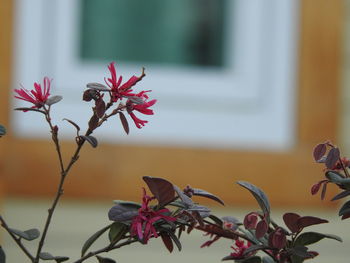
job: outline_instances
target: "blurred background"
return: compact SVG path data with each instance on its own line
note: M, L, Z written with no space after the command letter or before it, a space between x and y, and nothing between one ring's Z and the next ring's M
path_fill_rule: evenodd
M81 100L87 82L103 82L109 75L107 64L116 60L117 73L126 80L133 75L140 75L142 67L146 68L146 78L136 85L138 90L152 90L151 97L158 100L154 107L155 115L146 117L149 122L139 131L130 121L131 135L124 135L121 125L116 118L94 134L100 142L96 150L86 145L66 182L64 200L57 212L57 226L53 231L49 247L60 246L70 254L76 250L66 239L75 235L83 240L107 221L106 214L114 199L139 201L143 175L166 178L180 187L190 185L219 195L227 204L225 209L216 207L214 203L206 203L222 214L241 216L257 208L254 200L247 192L235 185L235 181L245 180L257 185L268 195L278 218L285 210L333 218L335 223L323 232L339 234L349 243L341 226L347 225L336 217L338 204L310 195L310 186L323 177L322 167L313 163L312 150L317 143L329 140L340 146L343 154L350 153L348 107L350 76L349 47L350 0L320 1L271 0L262 1L248 0L104 0L100 1L84 0L2 0L0 8L0 123L7 127L7 135L0 140L0 192L2 212L14 227L24 225L31 227L45 214L49 201L53 197L59 177L58 161L45 122L35 113L14 112L12 108L27 105L13 99L13 90L21 84L29 90L46 75L53 79L52 94L62 95L64 99L54 106L54 121L59 126L64 157L67 163L75 149L74 130L61 119L66 118L76 121L84 129L90 115L91 105ZM190 256L195 258L199 246L204 239L199 236L187 241L191 249L181 260ZM346 251L333 249L323 260L345 262ZM228 243L209 253L214 258L204 258L203 263L222 258L229 247ZM14 262L18 262L12 241L2 234L4 247L9 250ZM78 229L73 224L83 221L85 225ZM337 190L332 188L328 197Z

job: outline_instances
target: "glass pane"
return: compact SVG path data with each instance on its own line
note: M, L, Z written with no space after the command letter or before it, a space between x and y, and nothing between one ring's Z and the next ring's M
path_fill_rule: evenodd
M223 38L225 0L99 0L81 0L82 11L81 18L80 55L83 60L109 60L114 59L119 61L175 64L186 65L223 66Z

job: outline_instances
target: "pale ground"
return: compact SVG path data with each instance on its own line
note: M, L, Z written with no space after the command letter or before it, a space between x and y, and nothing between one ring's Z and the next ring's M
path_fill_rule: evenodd
M49 233L48 238L43 251L52 253L56 256L68 256L73 260L78 258L82 244L91 234L109 223L107 213L112 204L108 202L82 202L66 200L59 205L53 220L53 226ZM160 239L151 240L147 246L132 244L104 256L114 258L118 263L133 262L153 263L164 262L170 263L181 262L199 262L203 263L220 262L222 258L230 253L230 240L220 240L209 248L200 248L201 244L208 239L199 233L189 235L183 235L182 240L183 248L181 252L175 251L171 254L165 249ZM296 212L302 215L313 215L328 219L332 223L320 225L316 227L310 227L310 230L318 230L323 233L334 234L341 236L345 242L339 243L333 240L322 240L319 245L314 245L310 248L319 252L320 256L306 262L328 263L332 262L341 263L349 263L350 247L350 221L341 221L336 215L336 211L301 211L297 209L285 209L289 212ZM34 227L42 228L43 222L42 218L47 214L48 200L26 199L10 199L3 200L2 213L11 227L25 230ZM7 255L7 263L29 262L17 248L9 236L3 232L0 232L2 239L1 243ZM244 215L253 209L226 209L216 211L220 215L231 215L241 219ZM274 220L279 222L281 217L280 209L272 213ZM98 249L104 245L105 238L101 238L101 242L97 243L93 248ZM96 258L84 262L97 262ZM28 245L35 244L28 241Z

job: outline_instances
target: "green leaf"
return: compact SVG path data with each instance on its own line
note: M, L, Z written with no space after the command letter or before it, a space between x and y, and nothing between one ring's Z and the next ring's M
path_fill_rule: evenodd
M97 255L96 258L97 258L99 263L116 263L116 261L110 258L108 258L102 257Z
M330 171L326 172L326 177L332 182L339 185L343 186L345 189L350 190L350 178L345 178L340 174L334 171Z
M6 128L2 125L0 123L0 137L6 134Z
M126 205L118 203L111 208L108 213L108 216L111 221L127 223L131 222L132 219L137 215L138 215L138 208L134 206Z
M338 216L342 216L350 212L350 200L348 201L342 205L342 207L340 209L338 214L340 215Z
M119 222L116 222L111 225L108 236L111 243L116 243L123 238L128 231L128 227L124 224Z
M341 199L349 195L350 195L350 190L345 190L341 192L332 198L331 201L333 201Z
M105 232L110 228L112 224L109 225L103 228L95 233L89 238L86 240L82 248L81 255L83 257L87 251L96 240Z
M36 239L40 236L40 233L38 229L31 229L24 231L19 230L10 228L9 230L14 234L26 240L30 241Z
M95 148L97 147L98 143L97 139L94 137L90 135L88 136L78 136L81 138L85 140L90 143L91 146Z
M275 262L272 257L268 256L264 256L262 259L262 263L275 263Z
M295 241L294 246L306 246L317 242L325 238L333 239L338 241L342 243L342 239L339 237L335 235L318 233L316 232L305 232L301 234L300 234Z
M267 219L267 220L269 224L270 216L270 204L268 199L264 192L260 189L254 185L248 182L243 181L239 181L236 183L250 191L257 201Z
M99 83L89 83L85 86L89 89L92 89L100 91L110 91L110 89L104 85Z
M124 206L137 209L141 208L141 205L139 203L130 201L117 200L113 200L113 203L122 205L123 206Z
M5 263L6 261L6 256L4 251L0 245L0 263Z
M61 256L54 256L51 254L47 252L42 252L39 254L39 258L43 260L54 260L58 263L63 262L69 260L69 257Z

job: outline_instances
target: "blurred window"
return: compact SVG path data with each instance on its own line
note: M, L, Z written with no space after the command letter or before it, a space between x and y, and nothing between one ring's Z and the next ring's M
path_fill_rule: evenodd
M124 135L117 119L97 133L98 139L110 142L142 143L231 148L285 149L293 145L294 140L295 76L298 11L297 1L293 0L102 0L58 0L54 1L40 0L16 0L15 60L14 85L22 84L26 87L31 87L33 82L41 79L46 75L53 78L54 93L63 95L64 100L55 106L59 120L66 117L84 124L90 115L89 104L80 101L87 82L102 82L109 73L106 65L115 59L117 63L117 74L122 75L124 80L141 73L141 68L145 66L147 76L135 89L152 90L151 97L159 100L154 106L155 116L139 116L150 121L141 131L134 127L129 136ZM28 114L14 113L13 123L18 136L35 137L46 136L45 125L37 115L28 120ZM74 132L69 125L61 125L60 131L63 136L73 136ZM16 101L14 106L24 106L22 101Z
M81 58L85 60L102 60L118 59L118 61L140 63L153 63L208 66L223 66L223 29L225 0L150 0L144 1L130 0L126 1L120 0L106 0L102 1L88 0L82 0L80 51Z

